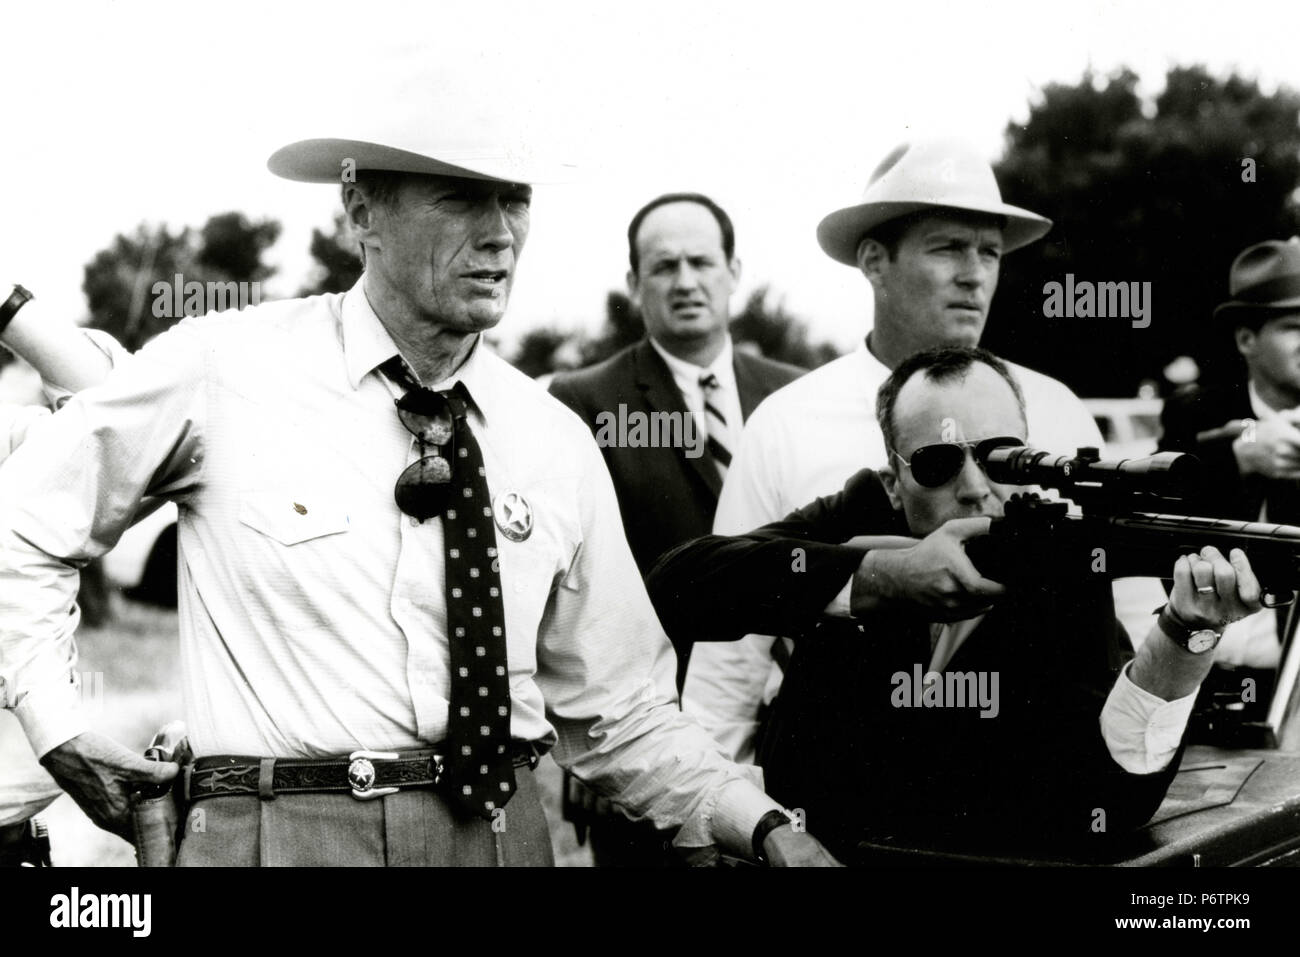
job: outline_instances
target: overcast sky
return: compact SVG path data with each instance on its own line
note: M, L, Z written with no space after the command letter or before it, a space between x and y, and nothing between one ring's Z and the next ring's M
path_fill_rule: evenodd
M0 173L7 188L0 218L0 284L19 280L75 317L85 316L81 268L98 249L142 220L192 226L228 209L281 220L285 230L268 258L281 270L267 292L291 295L308 274L310 230L331 222L338 189L280 181L264 168L268 154L290 140L413 121L454 133L485 120L582 167L576 183L537 189L530 237L502 337L508 342L536 323L598 324L607 290L624 285L626 221L641 203L664 190L691 189L712 194L735 219L746 290L766 281L822 336L846 349L869 327L866 280L821 254L813 233L822 215L857 200L871 168L892 145L917 131L962 134L995 158L1008 120L1023 120L1036 93L1050 81L1074 82L1089 64L1102 73L1128 64L1143 77L1143 93L1157 93L1168 65L1200 62L1300 89L1300 3L938 2L624 2L228 2L210 4L86 2L9 5L0 32Z

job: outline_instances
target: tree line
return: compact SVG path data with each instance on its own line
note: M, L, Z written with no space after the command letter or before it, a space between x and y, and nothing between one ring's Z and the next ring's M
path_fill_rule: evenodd
M1160 94L1144 100L1136 73L1124 68L1102 78L1088 71L1074 84L1047 84L1030 104L1027 119L1006 126L1003 152L995 167L1006 201L1047 215L1057 224L1046 239L1006 258L983 344L1000 354L1061 379L1082 395L1133 395L1147 379L1168 387L1161 370L1177 356L1192 356L1206 379L1239 372L1229 333L1210 322L1212 309L1227 296L1227 269L1238 252L1255 241L1292 236L1300 223L1300 95L1285 87L1265 92L1258 81L1235 74L1217 78L1202 66L1171 67ZM151 288L178 275L200 282L263 282L275 273L262 259L281 234L280 223L232 211L214 215L198 229L140 225L130 234L119 234L85 266L83 286L92 327L107 330L133 350L179 318L155 315ZM531 376L596 363L642 335L642 323L624 292L609 292L602 327L592 335L575 327L549 326L528 330L509 359ZM732 320L733 339L742 347L811 369L835 357L835 348L811 338L807 324L788 310L779 292L765 285L752 291ZM1043 307L1068 277L1085 284L1139 283L1148 291L1144 323ZM313 269L299 290L301 296L349 289L362 272L357 253L340 213L329 230L313 229L310 247Z

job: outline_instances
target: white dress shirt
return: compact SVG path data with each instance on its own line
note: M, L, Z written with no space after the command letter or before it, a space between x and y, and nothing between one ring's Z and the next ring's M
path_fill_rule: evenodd
M716 534L741 534L779 519L822 496L837 493L852 474L865 467L880 469L887 461L883 437L875 417L876 394L890 372L864 345L774 392L758 406L747 424L722 490L713 528ZM683 709L698 718L736 760L753 761L759 708L779 691L782 673L772 658L772 636L751 635L737 642L698 642L693 649L683 693ZM1071 452L1081 446L1103 447L1100 430L1082 402L1061 382L1013 363L1008 363L1025 396L1028 444L1049 451ZM935 644L949 659L972 628L954 632L949 626ZM1144 755L1153 750L1170 757L1178 744L1160 736L1153 747L1140 746ZM849 582L828 610L847 615ZM1122 675L1115 688L1122 694L1141 691ZM1134 749L1122 746L1111 750L1122 754ZM1137 724L1120 722L1122 728L1137 729ZM1148 711L1128 708L1130 714Z
M0 827L22 822L44 809L61 793L56 783L38 763L20 724L8 710L0 710ZM50 412L38 406L0 405L0 465L22 441L30 427L43 418L48 418ZM0 698L4 688L0 687Z
M0 826L19 823L40 812L62 793L55 781L38 762L20 724L11 711L1 706L6 699L3 672L0 668ZM30 430L49 417L49 411L39 406L2 405L0 409L0 466L24 440ZM86 329L85 336L113 361L126 354L114 339L101 331ZM68 399L67 391L42 383L44 395L53 407Z
M105 384L77 395L0 470L0 677L35 750L40 754L90 727L68 680L75 650L70 616L77 563L111 548L146 493L166 496L179 505L181 679L186 723L195 752L301 757L424 747L441 742L446 730L449 688L441 522L409 519L392 499L395 479L420 451L393 411L394 388L375 368L398 351L367 301L360 283L349 293L270 303L234 313L185 320L121 364ZM475 403L469 420L482 449L492 497L518 491L533 509L533 533L520 543L498 535L512 698L511 737L550 744L559 763L661 828L684 825L677 842L684 847L722 846L745 857L756 820L777 805L760 792L760 775L726 762L708 735L676 708L673 652L653 612L623 534L611 481L591 434L574 414L479 343L459 370L435 389L463 381Z
M702 441L708 438L704 391L700 383L701 378L711 373L716 377L719 385L715 399L715 407L724 415L730 433L732 446L736 444L744 424L733 362L733 348L731 338L727 335L721 352L709 366L702 367L672 355L651 336L650 344L664 360L687 407L695 419Z

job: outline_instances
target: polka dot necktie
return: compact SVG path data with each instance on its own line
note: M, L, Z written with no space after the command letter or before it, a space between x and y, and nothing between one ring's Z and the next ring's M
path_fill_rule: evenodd
M461 382L444 394L453 409L455 449L449 502L442 518L445 554L445 581L447 632L450 652L449 714L444 761L448 798L468 812L488 818L507 803L516 789L510 733L511 708L504 612L492 506L482 454L466 417L469 393ZM401 385L420 388L403 365Z

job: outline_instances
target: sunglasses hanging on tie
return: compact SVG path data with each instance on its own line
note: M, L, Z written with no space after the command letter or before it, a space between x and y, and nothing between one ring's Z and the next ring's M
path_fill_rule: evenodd
M421 457L404 469L397 479L394 495L397 506L403 513L423 521L443 514L449 502L455 450L455 417L457 413L448 397L441 393L419 388L410 390L395 402L403 426L419 441Z

